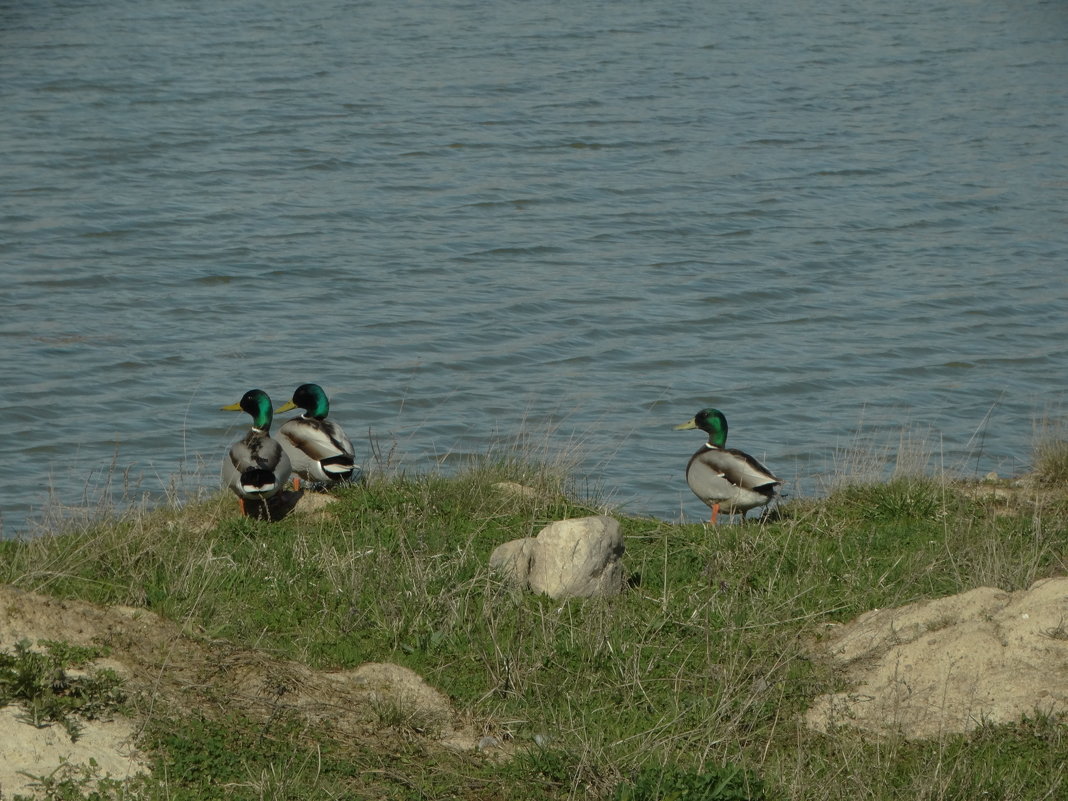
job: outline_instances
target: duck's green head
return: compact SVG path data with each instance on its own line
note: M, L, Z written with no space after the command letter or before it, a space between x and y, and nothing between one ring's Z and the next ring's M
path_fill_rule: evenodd
M309 383L298 386L294 393L292 399L274 411L279 413L296 408L303 408L309 417L320 419L325 418L329 412L329 402L324 391L319 385Z
M269 430L273 418L272 405L269 397L263 390L253 389L245 393L239 402L221 408L222 410L235 411L244 411L253 417L253 427L265 431Z
M698 412L695 417L685 423L675 426L675 430L700 429L709 434L709 444L719 448L725 447L728 429L725 417L720 410L712 408L707 408Z

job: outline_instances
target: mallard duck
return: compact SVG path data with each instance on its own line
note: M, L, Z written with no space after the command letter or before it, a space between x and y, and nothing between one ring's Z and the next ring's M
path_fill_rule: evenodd
M720 508L730 515L737 513L745 514L748 510L766 505L775 497L782 482L753 457L743 451L725 448L728 428L724 414L715 408L707 408L700 411L688 422L675 426L675 430L701 429L709 435L707 443L690 458L686 472L687 483L698 498L711 508L711 522L715 525Z
M332 420L326 419L329 412L329 400L320 385L308 383L297 387L293 394L292 399L277 409L276 414L296 408L305 409L304 413L287 421L279 428L278 435L280 443L290 458L295 473L309 482L317 482L329 485L352 480L359 468L355 465L353 445L340 425Z
M253 417L252 427L243 438L232 445L222 465L223 484L237 494L242 513L247 513L245 501L252 500L265 501L283 489L291 473L290 459L279 443L268 434L273 417L271 400L266 393L256 388L245 393L239 402L221 408L228 411L244 411Z

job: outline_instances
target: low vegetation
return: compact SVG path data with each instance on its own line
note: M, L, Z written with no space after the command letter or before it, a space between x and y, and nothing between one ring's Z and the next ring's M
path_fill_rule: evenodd
M268 523L238 516L231 498L110 519L68 534L0 544L0 582L57 597L146 608L206 642L225 641L321 669L344 669L372 661L397 663L414 670L440 691L498 747L462 753L434 746L401 716L381 711L388 738L340 738L284 712L262 721L214 696L193 709L138 696L125 709L143 722L140 746L153 759L152 777L88 788L83 774L41 784L41 793L51 798L210 799L573 799L738 801L764 799L1036 799L1068 796L1066 724L1047 715L929 742L866 738L845 728L823 735L805 729L800 715L817 695L841 689L841 678L812 655L811 644L827 624L848 620L865 611L984 586L1021 590L1037 579L1068 572L1068 490L1058 473L1022 482L960 483L904 472L889 481L843 485L824 499L788 501L764 521L716 527L622 516L631 586L620 598L561 601L516 592L487 571L488 554L503 541L534 534L552 520L604 511L573 496L559 471L500 459L450 476L372 477L365 486L340 491L325 512ZM501 480L533 488L530 494L500 491Z
M1068 487L1068 427L1063 418L1047 418L1036 425L1035 442L1034 475L1046 485Z
M20 639L9 651L0 651L0 707L16 704L20 711L19 720L39 728L59 723L73 741L77 739L82 729L82 721L110 715L122 708L125 698L120 678L110 668L82 670L87 663L101 655L100 649L77 647L66 643L46 640L35 644Z

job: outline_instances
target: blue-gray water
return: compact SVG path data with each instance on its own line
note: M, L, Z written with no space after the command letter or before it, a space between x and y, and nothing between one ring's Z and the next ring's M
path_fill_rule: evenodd
M681 473L700 436L670 430L706 404L723 408L732 426L729 444L749 450L790 481L789 492L811 494L859 429L889 436L903 427L924 432L939 464L978 473L1027 469L1034 417L1063 412L1068 375L1068 11L1063 2L885 0L732 2L226 2L135 0L0 2L0 294L0 366L6 411L0 422L3 535L29 530L43 508L100 503L101 494L155 497L170 485L187 495L217 483L217 462L249 418L217 410L259 386L281 403L301 381L319 382L368 463L368 433L405 469L420 472L528 431L541 446L583 456L576 473L628 510L672 519L705 517Z

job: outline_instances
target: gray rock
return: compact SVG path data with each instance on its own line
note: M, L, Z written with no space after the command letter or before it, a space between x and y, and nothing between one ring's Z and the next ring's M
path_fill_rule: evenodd
M492 552L489 563L491 568L518 586L528 588L528 580L537 540L533 538L522 538L503 543Z
M507 495L523 498L533 499L537 497L537 491L530 487L514 482L509 482L508 481L495 483L492 487Z
M558 521L544 528L535 538L527 538L504 543L493 552L489 565L518 585L554 598L612 596L620 594L626 582L621 557L625 549L618 521L608 516L592 516Z

